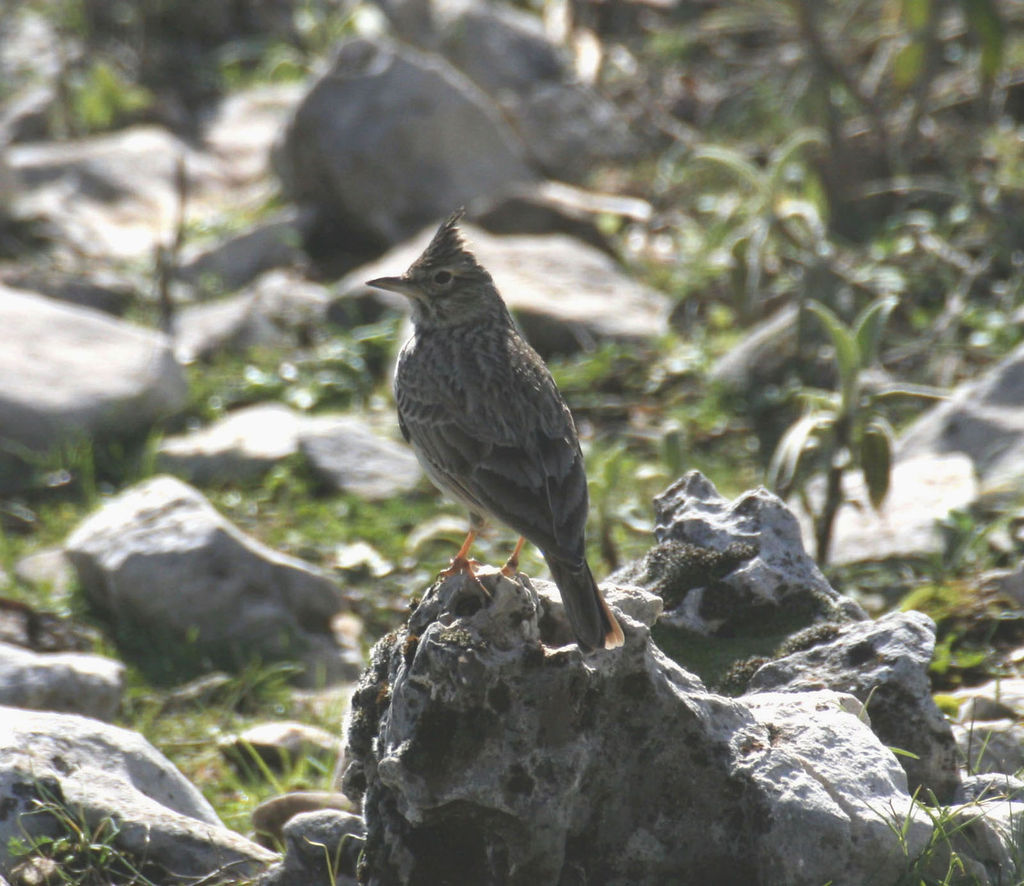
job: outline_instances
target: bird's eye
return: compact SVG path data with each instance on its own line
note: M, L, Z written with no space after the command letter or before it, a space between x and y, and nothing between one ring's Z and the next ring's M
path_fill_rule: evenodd
M441 285L446 285L452 280L453 276L448 270L438 270L433 276L434 283Z

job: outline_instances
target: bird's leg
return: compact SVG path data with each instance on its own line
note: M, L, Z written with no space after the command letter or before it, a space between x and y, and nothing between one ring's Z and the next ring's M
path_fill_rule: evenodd
M501 574L512 579L518 573L519 556L524 543L524 537L520 536L511 555L501 569Z
M461 572L466 572L475 577L475 570L480 564L467 556L477 534L476 530L471 528L458 552L452 559L448 567L439 573L440 578L447 578Z

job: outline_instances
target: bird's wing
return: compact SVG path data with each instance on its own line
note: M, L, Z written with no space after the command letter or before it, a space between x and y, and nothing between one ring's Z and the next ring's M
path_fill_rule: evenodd
M514 391L468 404L445 400L417 401L414 388L399 399L400 421L414 446L437 475L437 479L467 506L509 526L548 553L573 561L583 558L588 499L585 472L572 418L546 370L530 379L530 396L516 396Z

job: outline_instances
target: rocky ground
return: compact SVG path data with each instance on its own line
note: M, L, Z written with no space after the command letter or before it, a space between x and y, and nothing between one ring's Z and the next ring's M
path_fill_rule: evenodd
M190 3L111 15L103 2L37 2L0 11L0 884L375 883L1009 884L1023 882L1024 696L1020 495L1024 484L1024 358L1019 216L1023 149L1015 56L1023 14L1007 3L999 72L986 70L985 20L951 9L932 35L946 55L927 100L883 106L883 87L843 134L809 135L740 98L782 71L809 90L820 37L807 4L769 4L778 16L751 23L734 3L370 4ZM465 205L467 238L564 389L580 424L592 487L590 554L627 635L623 649L583 656L570 641L559 600L535 551L512 580L484 567L482 585L434 577L464 530L464 517L438 499L396 431L388 372L405 328L403 306L364 281L405 270L439 218ZM844 317L870 299L897 296L895 342L856 379L864 410L891 395L915 397L893 412L884 501L850 450L827 563L812 560L824 476L774 492L759 485L799 395L822 404L843 357L808 335L804 302L829 290ZM903 172L978 190L978 204L908 197ZM968 150L956 108L981 96L997 111ZM873 38L877 82L908 77L892 35ZM855 178L900 182L883 207L845 187ZM697 168L711 161L747 182L743 198ZM739 120L757 132L727 148L700 139L701 127L725 140ZM479 559L501 563L507 538L482 538ZM815 166L795 158L827 135L832 148ZM909 107L919 139L893 128ZM890 143L857 149L855 130Z

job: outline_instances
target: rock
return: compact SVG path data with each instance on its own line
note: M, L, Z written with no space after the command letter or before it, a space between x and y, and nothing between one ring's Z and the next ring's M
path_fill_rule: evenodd
M934 652L935 626L931 619L919 612L891 612L876 621L861 621L824 628L812 628L788 641L781 656L759 667L748 683L748 691L805 691L822 687L852 694L865 705L873 731L886 746L909 752L914 756L898 754L898 760L907 773L910 790L931 791L942 803L950 801L959 782L957 752L950 725L933 700L928 668Z
M617 108L592 89L573 80L567 53L547 38L539 17L510 5L496 4L467 4L453 14L437 17L441 53L497 102L526 147L532 162L551 178L579 182L598 164L635 158L640 148L627 120Z
M312 218L309 214L290 207L261 222L251 229L221 242L184 263L177 271L177 277L202 290L220 293L234 291L250 283L260 275L276 268L287 268L304 264L306 257L301 243L311 229ZM288 279L293 283L297 277L293 274Z
M356 886L356 867L364 842L365 829L360 816L336 810L324 810L295 816L284 826L285 856L283 862L269 870L257 882L257 886L293 886L298 883L307 886Z
M886 560L892 558L916 558L941 553L947 544L939 523L951 510L966 508L977 498L978 486L970 460L959 454L924 454L896 461L893 466L889 492L881 510L877 511L872 506L860 471L844 475L844 503L839 510L834 526L829 561L835 565ZM805 538L813 544L814 531L811 519L801 507L798 511Z
M60 834L59 823L51 816L38 814L37 802L57 804L92 833L108 818L116 826L103 828L120 850L147 864L147 870L175 873L167 883L204 879L229 868L238 877L255 876L277 856L223 827L212 807L172 764L137 733L76 715L34 712L15 708L0 709L0 794L4 799L4 813L0 820L0 870L9 870L12 860L9 848L11 838Z
M837 593L802 547L797 520L777 496L762 488L743 494L730 503L701 473L692 470L655 499L657 546L648 556L615 574L614 581L640 585L659 594L673 609L663 617L656 633L675 658L709 676L720 676L732 662L758 654L767 655L794 632L813 624L861 619L867 617L857 604Z
M187 386L182 370L175 362L165 336L93 311L68 305L36 295L0 286L0 328L4 329L5 345L0 351L0 378L5 379L0 394L0 433L10 448L21 446L37 453L53 452L61 442L102 435L127 435L144 431L161 418L174 414L186 404ZM5 480L0 463L0 487Z
M122 316L137 297L136 289L129 281L120 275L101 269L74 266L70 268L39 268L17 266L11 271L4 270L2 281L5 285L117 316Z
M798 337L797 332L799 309L798 305L790 305L783 308L770 317L752 326L736 344L714 362L709 375L709 381L735 389L746 390L759 384L764 384L766 379L776 379L785 365L797 356Z
M0 705L79 714L106 721L112 721L119 711L123 687L123 665L119 662L102 656L77 652L39 653L6 643L0 643Z
M56 547L39 550L23 557L16 562L14 572L16 578L27 585L44 592L51 598L66 599L71 592L75 581L74 572L64 553L63 548Z
M277 84L264 84L228 93L202 121L203 139L206 146L221 162L234 185L262 181L270 171L270 151L301 99L305 87L300 83L281 83Z
M989 773L1016 774L1024 767L1024 724L1008 719L955 724L952 728L957 748L964 760L968 771L979 774Z
M1024 481L1024 345L1020 345L1000 362L973 381L960 385L949 398L928 410L900 435L896 453L896 464L917 456L962 453L968 457L980 479L982 493L1014 494Z
M343 607L339 590L329 578L308 563L273 551L243 533L218 513L197 490L170 476L156 476L122 492L84 520L67 539L65 547L87 599L111 626L120 644L142 658L139 665L160 670L163 679L180 671L197 673L217 668L233 670L257 660L264 663L283 659L304 664L303 680L332 682L348 676L361 656L357 650L340 647L330 629L331 618Z
M253 812L252 819L253 829L263 845L276 845L284 842L284 826L294 817L305 813L327 809L339 810L348 813L353 813L352 803L341 793L326 791L303 791L291 792L274 797L259 804Z
M296 412L280 403L261 403L231 412L210 426L189 433L166 438L161 442L158 453L158 465L160 469L176 474L201 485L244 482L260 477L275 465L299 452L299 434L303 418Z
M307 418L303 423L300 434L300 448L317 474L335 489L369 500L382 500L406 493L421 484L423 472L410 448L377 435L363 420L352 416Z
M355 696L347 730L345 792L363 807L367 833L359 881L366 884L627 882L631 884L833 883L837 886L894 882L927 841L931 826L907 795L905 773L859 717L860 702L836 692L762 693L735 700L710 694L697 678L672 663L651 643L648 628L619 612L626 639L623 649L583 656L575 645L551 648L528 579L508 580L494 570L481 573L487 595L462 574L430 588L406 627L378 643ZM905 844L892 827L905 822Z
M312 329L322 325L329 299L323 286L309 281L294 270L278 269L263 274L249 287L238 295L184 307L175 315L173 326L176 357L184 364L208 358L221 351L243 352L253 346L293 347L308 340Z
M1024 719L1024 677L1001 677L977 686L958 690L951 695L960 702L959 714L956 719L961 723L996 720L1007 718Z
M310 758L331 766L340 751L340 741L333 735L325 730L299 722L282 721L257 724L234 736L226 737L218 743L222 754L240 769L258 773L261 769L254 759L253 754L272 770L280 772L294 766L302 759Z
M963 778L954 798L954 803L964 804L983 799L1009 799L1019 801L1024 800L1024 781L1012 776L992 772L980 774L970 775Z
M497 195L480 198L469 204L468 216L474 223L492 234L538 234L563 233L613 255L615 251L600 227L600 219L608 216L640 222L648 222L653 214L652 206L642 199L590 192L557 181L543 181L513 186Z
M665 333L670 304L664 295L641 284L624 273L613 259L599 250L564 235L526 236L493 236L472 225L460 226L477 258L490 271L500 292L533 346L543 355L574 352L596 340L642 343ZM402 273L424 249L433 231L423 231L415 238L344 277L338 286L339 299L359 299L375 292L382 302L400 310L406 310L404 297L366 288L365 281L374 277Z
M320 218L376 248L396 244L481 194L492 193L513 182L536 178L523 159L522 147L490 101L470 82L440 57L389 42L354 39L341 45L329 69L304 97L274 154L274 165L288 197L302 206L314 206Z
M950 807L944 811L944 821L940 824L948 849L961 859L962 883L999 884L1018 882L1024 866L1020 858L1020 832L1024 803L1007 801L1003 799L990 799ZM948 879L950 861L942 856L946 853L935 853L930 872L932 882Z
M224 187L223 174L214 160L190 148L186 143L158 127L140 126L77 140L12 145L7 157L22 187L21 211L48 219L63 240L84 255L110 262L111 258L152 260L154 247L170 238L177 220L179 197L176 183L178 162L184 162L193 198L204 190Z
M161 467L201 484L240 482L256 478L284 459L301 451L316 473L334 489L372 500L389 498L410 491L421 482L422 472L412 452L406 447L377 434L367 422L355 416L305 416L281 404L265 403L237 410L209 427L191 433L168 438L160 445L159 462Z

